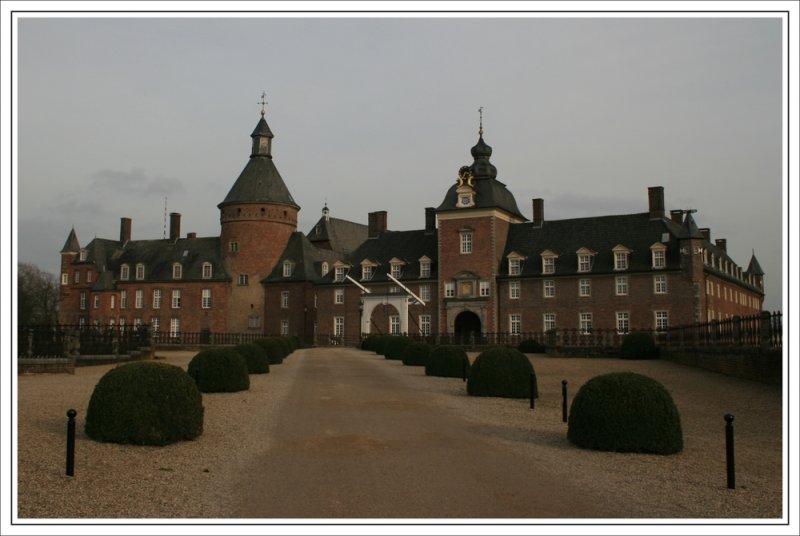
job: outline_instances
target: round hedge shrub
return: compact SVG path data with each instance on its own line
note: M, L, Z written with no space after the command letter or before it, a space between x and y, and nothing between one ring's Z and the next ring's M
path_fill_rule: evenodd
M543 353L547 350L542 344L535 340L529 339L521 342L518 347L518 350L523 353Z
M373 350L379 355L386 356L387 349L389 342L395 337L388 335L381 334L372 336L372 341L369 343Z
M432 350L432 347L426 343L420 342L413 342L407 345L403 351L402 358L403 365L410 366L425 366L428 358Z
M108 371L97 383L90 399L85 422L85 433L96 441L143 445L164 445L197 437L203 432L203 416L202 395L195 382L182 368L172 365L150 361L142 361L120 365Z
M594 450L662 454L673 454L681 451L683 447L682 431L679 413L668 391L657 381L645 376L630 372L604 374L593 378L583 385L573 400L568 421L568 439L577 446Z
M282 351L282 359L286 359L293 351L289 342L286 337L279 336L275 337L270 337L277 342L280 347Z
M647 332L632 332L625 336L620 347L620 356L624 359L654 359L658 358L658 349L651 334Z
M263 338L255 341L256 344L262 347L266 351L270 365L282 364L284 355L282 346L273 338Z
M406 347L413 342L408 337L402 336L389 336L387 340L384 344L384 355L386 359L395 360L401 360Z
M250 344L243 344L235 346L234 349L245 358L247 364L248 372L251 374L256 374L269 373L269 358L265 349L257 344L252 343Z
M460 378L464 377L464 372L469 372L470 366L467 354L463 348L450 346L438 346L433 349L428 358L425 368L425 372L427 376L450 377L456 377Z
M528 358L516 349L501 347L495 347L486 350L480 354L470 368L467 384L467 393L472 396L488 396L512 398L530 398L530 377L534 369ZM538 395L534 391L534 396Z
M187 367L189 375L194 378L200 391L205 393L218 392L235 392L249 389L249 379L247 363L244 357L231 348L205 349L194 356Z

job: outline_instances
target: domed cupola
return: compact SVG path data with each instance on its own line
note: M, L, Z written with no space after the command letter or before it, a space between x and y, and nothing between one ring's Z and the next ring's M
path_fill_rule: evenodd
M497 175L497 168L488 160L492 153L492 147L485 143L482 137L482 127L480 136L477 144L471 150L474 161L471 167L472 174L475 179L494 179Z

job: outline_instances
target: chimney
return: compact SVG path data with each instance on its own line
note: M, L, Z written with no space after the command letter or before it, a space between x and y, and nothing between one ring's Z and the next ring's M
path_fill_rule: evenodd
M180 219L181 215L178 213L170 213L170 240L174 242L178 240L180 235Z
M120 227L120 243L124 246L131 238L131 234L132 222L131 218L122 217Z
M386 231L387 227L387 211L376 211L368 214L368 238L376 238Z
M187 239L196 239L196 232L189 232L191 233L187 233Z
M727 240L725 239L716 239L715 242L716 247L720 248L721 249L726 252L727 252Z
M649 209L649 215L650 219L661 219L665 217L664 200L664 189L662 186L648 187Z
M432 234L436 229L436 217L435 208L427 207L425 210L425 234Z
M532 200L533 214L533 223L535 227L541 227L543 224L543 205L544 201L540 198L536 198Z
M705 240L710 242L711 241L710 232L710 228L702 228L698 230L700 231L700 232L703 236Z
M675 223L679 225L683 224L683 211L679 209L677 210L671 210L670 213L671 220Z

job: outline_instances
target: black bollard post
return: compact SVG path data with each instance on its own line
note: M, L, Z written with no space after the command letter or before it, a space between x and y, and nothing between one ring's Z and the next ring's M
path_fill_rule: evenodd
M536 381L536 377L534 373L531 373L529 381L530 385L529 384L530 398L530 409L535 409L535 401L537 388Z
M74 476L74 462L75 440L75 417L78 413L73 409L67 411L68 418L67 433L66 462L66 476Z
M565 424L568 420L568 415L567 392L567 380L562 380L562 420Z
M468 358L467 358L462 361L462 381L465 382L467 381L467 372L469 364L469 362Z
M733 422L734 416L730 414L726 414L724 418L726 422L726 450L727 472L727 485L728 489L735 489L735 472L734 449Z

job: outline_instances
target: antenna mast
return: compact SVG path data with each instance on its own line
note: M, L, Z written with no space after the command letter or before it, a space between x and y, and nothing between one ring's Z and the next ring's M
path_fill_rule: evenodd
M164 205L163 224L163 239L166 239L167 217L167 198L165 195L164 201Z

